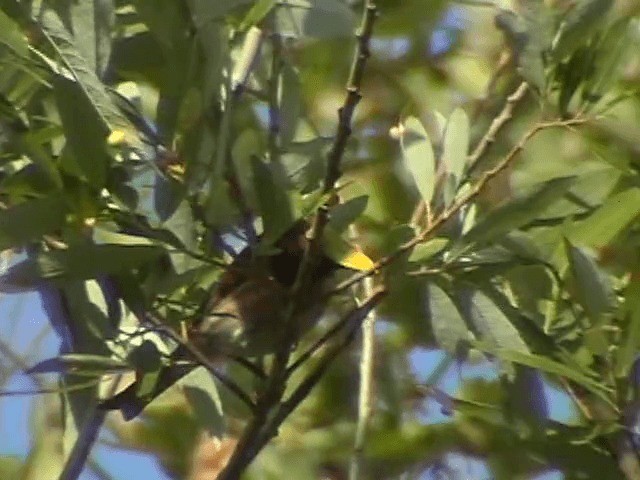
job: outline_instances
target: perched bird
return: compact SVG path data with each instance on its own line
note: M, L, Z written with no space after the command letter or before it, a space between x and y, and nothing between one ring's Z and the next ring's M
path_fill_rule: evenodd
M307 223L300 220L274 244L277 254L255 257L249 246L240 252L217 283L214 293L204 306L203 313L188 326L188 342L212 361L225 358L258 357L275 352L281 348L289 348L321 318L326 302L323 293L331 285L333 273L342 268L368 269L372 262L363 254L352 252L346 255L334 252L331 256L323 252L312 265L308 289L303 292L303 301L293 313L289 312L291 288L295 282L308 240L306 236ZM102 403L102 408L122 410L126 418L134 418L153 399L194 368L196 364L177 365L180 360L193 360L184 347L179 347L172 356L171 365L160 372L155 388L143 398L138 398L135 384ZM359 268L353 260L354 254L359 261Z
M342 266L338 262L323 253L313 266L310 273L310 291L303 292L304 301L294 313L290 325L294 331L288 331L285 327L290 290L295 281L307 242L305 234L307 224L299 221L274 244L279 253L261 258L253 258L249 246L242 251L222 277L215 292L204 309L204 314L189 326L189 336L191 342L210 357L225 353L253 357L275 352L288 339L295 339L311 328L324 309L323 293L332 282L332 274Z

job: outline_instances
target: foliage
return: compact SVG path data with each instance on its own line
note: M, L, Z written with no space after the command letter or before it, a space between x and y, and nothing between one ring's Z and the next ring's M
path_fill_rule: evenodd
M61 346L58 357L45 359L30 351L28 366L12 357L9 339L0 339L0 351L30 375L59 373L55 387L41 381L43 412L34 417L33 444L27 460L0 457L1 478L75 478L83 468L96 468L86 457L98 435L108 429L121 447L153 452L171 477L182 478L222 478L320 478L393 478L452 470L446 459L451 452L483 460L493 479L529 478L554 466L568 478L640 478L635 430L638 411L636 360L640 339L638 228L640 180L637 82L640 77L638 4L603 0L564 2L526 1L511 12L487 4L409 1L349 2L341 0L185 0L133 0L72 2L1 0L0 7L0 249L11 255L0 281L4 292L37 291ZM135 421L102 410L103 405L135 380L137 397L154 396L175 349L190 343L178 334L199 315L231 262L231 253L249 245L257 262L278 254L280 237L304 218L312 224L306 253L312 263L316 245L354 266L353 244L375 262L363 272L339 276L330 292L356 296L358 303L321 298L333 307L321 322L283 350L244 363L227 360L222 367L190 352L198 366L153 399ZM467 378L452 392L441 382L454 364L464 371L479 363L496 374L492 379ZM445 361L425 382L425 366L408 371L423 348L443 350ZM551 418L549 387L572 399L572 412L563 419ZM290 313L307 288L304 259L288 298ZM422 413L436 403L447 420L436 424ZM375 305L377 329L364 317ZM363 343L353 339L364 320ZM376 387L366 390L367 368ZM365 346L375 332L375 353ZM288 325L269 325L273 336Z

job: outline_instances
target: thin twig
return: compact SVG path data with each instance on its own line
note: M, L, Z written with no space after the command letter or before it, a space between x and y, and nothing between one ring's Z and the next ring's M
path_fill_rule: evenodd
M352 342L364 319L381 300L386 294L386 289L380 288L373 292L371 296L364 300L360 306L349 312L341 322L349 328L341 341L336 343L329 349L325 353L313 371L301 382L287 399L281 403L277 410L270 419L269 423L265 425L259 438L260 449L272 438L276 435L281 424L309 394L321 379L326 371L333 362Z
M511 95L507 97L506 102L502 110L498 116L494 118L488 129L471 153L467 157L468 172L472 172L480 158L484 155L488 148L495 142L497 134L513 116L513 111L515 107L525 96L529 89L528 82L522 82Z
M198 363L206 368L217 380L234 394L253 411L256 407L251 399L237 384L226 375L218 370L214 364L196 347L189 342L184 340L181 336L172 329L164 324L161 320L147 312L145 320L153 325L164 333L187 351L192 358Z
M488 183L506 168L520 152L528 141L540 131L555 127L566 127L583 124L587 121L586 117L558 120L538 123L528 131L512 149L492 168L483 173L466 194L462 196L436 217L430 225L419 233L415 237L401 245L398 249L389 255L377 261L371 269L356 274L337 285L334 289L327 293L327 297L341 292L365 278L374 274L380 269L392 263L417 245L426 241L443 225L455 215L463 207L475 199Z

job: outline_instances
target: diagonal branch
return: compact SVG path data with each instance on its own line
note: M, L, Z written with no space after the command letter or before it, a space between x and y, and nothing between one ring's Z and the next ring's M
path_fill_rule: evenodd
M523 149L527 142L539 132L553 127L567 127L584 124L588 120L585 116L563 120L557 120L546 122L541 122L532 127L508 153L493 167L482 174L466 194L462 196L436 217L432 223L410 240L401 245L398 249L389 255L377 261L371 269L356 274L342 282L326 295L330 296L339 293L365 278L374 274L380 269L392 263L417 245L424 242L433 236L435 232L456 214L466 205L472 201L483 191L487 184L507 167Z

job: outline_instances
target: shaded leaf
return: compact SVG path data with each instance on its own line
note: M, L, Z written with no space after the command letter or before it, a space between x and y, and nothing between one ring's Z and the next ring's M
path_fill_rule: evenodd
M587 253L584 249L573 246L568 240L565 240L565 246L576 290L577 299L594 324L598 324L602 320L604 315L612 312L615 304L615 295L612 286L604 273L600 270L592 256Z
M424 243L419 244L414 247L409 258L409 262L423 262L429 259L443 250L446 245L451 241L445 238L433 238Z
M537 217L547 208L565 195L577 178L573 176L556 178L545 183L527 196L517 198L489 212L462 238L459 244L451 254L455 256L468 247L476 247L498 238L510 231L526 225Z
M401 145L406 166L411 174L418 190L424 202L430 203L433 195L435 184L435 159L432 146L427 133L419 119L415 117L408 117L404 123L405 129L401 138Z
M26 373L30 374L37 373L54 373L95 376L99 376L106 373L118 372L131 370L131 366L125 362L111 357L89 354L74 353L72 354L64 354L57 357L45 360L28 369Z
M65 216L67 211L64 199L59 195L52 195L45 197L28 201L4 210L0 210L0 251L5 249L23 245L29 242L37 241L45 234L50 233L64 224Z
M110 159L106 149L106 140L109 130L88 98L84 95L80 84L63 77L57 77L54 83L54 91L66 139L71 149L72 156L67 152L64 159L67 172L75 175L85 180L98 189L106 183L106 174Z
M260 212L262 216L264 233L263 240L267 245L275 241L295 223L295 217L292 204L283 184L277 181L276 175L270 165L264 163L256 157L251 157L251 164L255 190Z
M519 332L509 319L485 293L477 291L463 291L461 297L460 302L461 308L467 321L477 332L482 341L499 348L503 348L519 352L529 352L529 349Z
M556 361L548 357L526 352L493 346L486 342L480 341L474 341L473 346L481 351L495 356L503 360L527 366L545 372L561 376L571 380L577 383L615 408L615 404L611 400L608 395L610 389L602 384L600 380L589 377L574 369Z
M362 195L353 198L332 208L330 215L329 224L333 229L339 232L343 231L357 219L365 210L369 199L369 195Z
M41 279L88 279L112 273L125 272L139 267L146 263L156 260L163 252L162 248L150 246L98 245L90 244L74 245L71 249L54 251L39 254L35 258L24 261L10 268L1 279L9 284L21 286L35 285Z
M43 8L38 20L42 28L43 33L62 60L64 67L60 68L58 64L50 64L53 73L77 82L85 101L89 101L108 130L122 130L129 133L128 141L134 145L140 147L137 135L124 115L113 104L105 88L88 62L79 52L74 38L70 34L59 17L52 8Z
M592 34L597 26L602 23L604 17L613 4L613 0L581 0L573 4L570 10L563 20L553 45L552 53L556 59L560 59L569 54L579 45L585 43L585 38Z
M433 334L439 346L452 353L456 353L463 343L467 343L471 339L475 338L454 303L449 297L446 292L433 282L424 287Z

